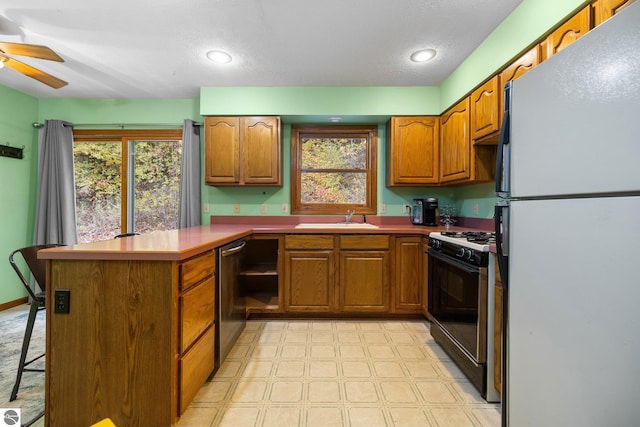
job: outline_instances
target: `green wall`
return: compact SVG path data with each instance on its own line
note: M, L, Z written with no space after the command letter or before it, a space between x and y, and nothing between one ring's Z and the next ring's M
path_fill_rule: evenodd
M206 87L201 89L201 115L282 115L285 121L295 121L298 116L319 116L323 118L333 116L353 116L361 119L364 115L369 123L384 122L391 115L428 115L439 114L439 89L435 87Z
M26 296L26 292L8 262L8 256L15 249L33 244L33 222L35 215L36 183L37 177L37 133L31 125L37 120L38 100L33 97L0 85L0 144L15 147L24 147L22 159L0 157L0 299L0 304Z
M591 2L591 0L523 0L521 4L498 26L460 66L439 86L441 103L440 108L441 112L446 110L482 82L511 61L516 58L550 29L583 6Z
M279 215L283 203L289 204L290 127L292 123L328 123L328 117L339 116L347 123L379 124L379 157L378 204L386 204L386 215L403 215L403 204L410 204L414 197L438 196L441 205L454 203L459 215L469 217L492 218L495 200L492 184L471 185L461 187L385 188L385 137L384 124L390 115L438 115L537 40L552 27L589 1L579 0L524 0L495 30L439 87L202 87L200 99L37 99L0 85L0 143L25 147L25 158L21 160L0 157L0 218L0 256L7 256L14 248L31 244L35 203L37 167L37 132L30 124L48 119L61 119L77 124L94 124L103 129L108 124L180 124L185 117L202 122L202 115L280 115L283 119L284 186L280 188L228 188L203 186L203 202L211 205L211 212L203 215L203 221L208 222L210 215L233 215L233 203L241 204L241 215L260 215L260 205L266 203L268 215ZM0 304L25 295L7 262L0 262Z

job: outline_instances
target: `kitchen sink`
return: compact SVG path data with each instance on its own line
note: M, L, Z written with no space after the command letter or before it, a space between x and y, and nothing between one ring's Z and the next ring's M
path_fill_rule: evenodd
M307 229L312 229L335 228L339 228L362 229L375 229L379 227L373 224L365 223L350 223L340 222L338 223L303 223L299 224L294 228Z

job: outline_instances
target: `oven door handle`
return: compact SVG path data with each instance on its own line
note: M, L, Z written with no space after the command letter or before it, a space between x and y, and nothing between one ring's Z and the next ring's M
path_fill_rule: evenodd
M448 264L455 266L455 267L470 273L478 273L480 270L480 268L474 266L458 260L447 255L441 253L435 250L430 248L427 252L428 255L435 258L440 260Z

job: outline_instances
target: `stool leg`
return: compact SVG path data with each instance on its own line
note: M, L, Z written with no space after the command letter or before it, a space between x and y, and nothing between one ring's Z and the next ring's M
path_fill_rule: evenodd
M29 312L27 325L25 331L20 359L18 368L16 381L11 394L10 401L14 401L17 397L17 395L23 371L31 337L39 305L36 301L32 301Z

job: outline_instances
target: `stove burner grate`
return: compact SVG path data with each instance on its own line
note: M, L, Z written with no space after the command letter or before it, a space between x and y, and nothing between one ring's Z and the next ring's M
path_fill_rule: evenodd
M466 232L441 232L440 235L455 238L459 238L463 239L466 238L466 240L473 243L482 244L488 244L495 243L495 233L491 232L483 232L470 231Z

